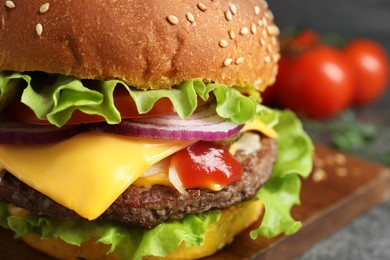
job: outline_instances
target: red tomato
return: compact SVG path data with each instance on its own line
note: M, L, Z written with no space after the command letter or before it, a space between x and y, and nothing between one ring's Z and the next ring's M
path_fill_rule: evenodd
M278 101L279 92L283 91L283 86L287 84L285 75L286 75L289 65L294 58L300 55L304 52L318 45L320 41L320 36L315 31L308 29L302 31L295 35L286 38L281 40L282 48L282 53L281 58L278 63L278 73L275 80L274 84L266 88L266 89L261 95L263 104L276 107L280 105Z
M262 101L263 104L268 106L277 107L279 106L279 103L278 98L280 94L281 91L283 91L283 87L286 83L286 78L285 76L289 67L290 59L282 55L278 63L278 73L276 76L275 82L271 85L266 88L265 91L261 93Z
M309 50L298 56L291 62L284 77L286 81L279 92L281 105L285 107L289 108L298 113L311 118L320 119L326 118L334 116L349 106L352 100L354 85L354 79L351 66L345 54L331 47L323 46L318 46Z
M114 102L116 107L120 113L122 118L133 118L138 117L153 116L165 114L174 113L175 111L173 105L169 99L163 98L157 101L151 111L145 114L139 114L137 110L136 106L133 100L129 94L125 89L121 88L116 88L114 96ZM21 102L16 102L9 108L14 118L22 122L36 124L49 124L49 122L45 120L38 119L32 110ZM79 110L75 110L72 115L67 124L78 124L92 122L97 122L106 121L103 117L96 115L91 115L85 114ZM206 103L199 100L200 105Z
M240 179L243 173L241 164L230 154L228 150L205 142L198 142L174 154L171 160L171 165L177 172L182 183L185 188L209 188L214 186L224 185L222 186L228 185Z
M308 29L306 29L293 36L288 38L284 40L282 40L282 44L283 52L287 52L290 54L298 54L311 48L318 44L320 41L320 37L318 33L312 30Z
M378 99L383 94L387 87L389 82L389 69L390 69L388 57L386 51L377 43L371 40L365 39L356 39L347 44L345 51L346 54L352 62L354 66L356 80L354 100L354 104L359 105L366 105Z

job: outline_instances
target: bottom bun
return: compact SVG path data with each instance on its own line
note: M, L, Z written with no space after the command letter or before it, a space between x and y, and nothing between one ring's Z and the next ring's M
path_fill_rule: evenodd
M196 246L187 249L183 243L174 253L163 259L196 259L204 257L215 253L227 244L232 242L234 237L253 223L259 218L263 211L263 204L258 200L254 200L236 205L222 211L220 219L215 223L209 226L206 233L205 243L201 246ZM86 242L79 246L71 245L59 239L53 240L42 240L38 237L34 235L29 235L22 238L27 244L34 248L51 256L61 259L102 259L107 260L118 259L114 254L105 254L111 246L100 243L96 243L92 240ZM144 259L162 259L159 257L149 257Z

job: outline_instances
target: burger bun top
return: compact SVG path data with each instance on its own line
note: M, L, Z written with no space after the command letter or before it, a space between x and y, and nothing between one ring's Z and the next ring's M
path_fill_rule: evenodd
M40 71L74 76L83 79L96 79L101 80L120 79L137 88L148 89L169 88L190 78L200 78L206 82L222 83L229 86L244 87L252 86L261 90L274 81L277 69L276 65L279 58L278 29L273 22L273 15L269 10L266 2L261 0L186 0L169 0L163 1L149 0L139 1L117 0L93 0L89 1L63 0L52 0L43 6L42 0L16 1L13 8L5 6L1 8L0 35L0 71Z

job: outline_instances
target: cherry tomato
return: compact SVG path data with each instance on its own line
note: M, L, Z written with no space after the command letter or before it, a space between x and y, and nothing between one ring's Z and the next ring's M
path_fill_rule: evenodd
M320 37L318 33L309 29L307 29L302 31L297 34L281 39L281 43L282 47L281 51L282 53L281 57L278 63L278 73L275 80L274 84L266 88L264 92L261 95L263 104L275 107L279 107L278 97L280 92L283 91L283 86L287 84L285 75L286 75L291 60L300 55L304 52L316 46L320 43Z
M282 90L283 92L283 87L286 83L286 78L285 76L289 67L290 59L282 55L278 63L278 72L274 83L266 88L264 92L261 93L262 101L263 104L268 106L277 107L279 106L279 100L278 102L279 92L280 94Z
M287 52L290 54L288 55L294 54L298 54L303 52L313 47L319 43L320 41L320 37L318 33L312 30L308 29L306 29L293 36L286 39L282 40L282 48L283 52Z
M327 46L318 46L309 50L294 58L289 65L286 74L282 77L286 79L279 93L279 98L282 106L289 108L298 113L311 118L320 119L326 118L334 116L349 106L352 100L354 87L354 80L352 68L344 53L334 48Z
M386 51L377 43L368 39L355 39L346 45L345 50L346 54L352 62L354 67L356 80L354 100L354 104L359 105L366 105L378 99L383 94L387 87L389 82L389 69L390 69L388 57Z
M228 150L205 142L198 142L174 154L171 160L171 166L176 170L184 188L208 188L222 185L223 186L228 185L240 179L243 173L241 164L230 154Z

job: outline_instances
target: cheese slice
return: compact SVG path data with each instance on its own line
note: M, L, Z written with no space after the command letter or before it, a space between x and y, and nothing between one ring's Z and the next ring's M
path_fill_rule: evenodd
M80 215L90 220L97 218L141 175L152 165L172 154L190 145L196 141L164 140L129 137L93 132L85 132L59 143L43 145L0 145L0 163L4 168L26 184L44 194L60 204L76 212Z
M0 166L28 185L49 197L60 204L74 211L80 215L90 220L96 219L132 184L147 170L153 165L174 153L196 142L195 141L167 140L127 137L95 132L84 132L60 143L41 145L0 145ZM167 172L169 167L164 167L158 175L141 178L136 185L150 186L158 184L170 186ZM255 120L245 126L241 131L260 131L270 137L276 137L277 133L260 121Z
M268 126L264 123L261 121L256 119L251 122L245 125L241 130L241 132L252 131L256 131L265 135L271 138L276 138L278 135L276 131L272 128Z

